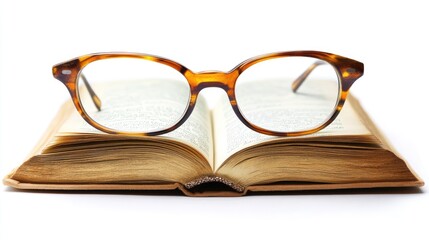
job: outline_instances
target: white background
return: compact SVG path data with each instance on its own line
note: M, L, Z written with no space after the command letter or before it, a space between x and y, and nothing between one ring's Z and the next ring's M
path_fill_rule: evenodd
M365 74L353 87L353 92L394 145L423 179L429 181L428 127L424 126L428 122L428 29L429 15L424 1L371 1L367 4L362 1L262 1L258 4L247 1L125 1L1 1L0 68L1 111L0 116L0 172L1 178L21 162L36 143L61 105L69 96L64 86L52 77L51 65L84 54L102 51L126 51L150 53L174 59L193 70L229 70L243 60L263 53L292 50L322 50L342 55L365 62ZM219 239L226 236L263 238L267 236L282 239L316 238L343 239L428 239L429 199L426 186L420 190L388 191L347 191L232 198L191 198L179 196L157 196L138 193L121 194L97 192L89 193L39 193L22 192L1 186L0 191L0 239L74 239L94 237L98 239L161 238ZM226 96L220 91L213 91L207 94L213 98Z

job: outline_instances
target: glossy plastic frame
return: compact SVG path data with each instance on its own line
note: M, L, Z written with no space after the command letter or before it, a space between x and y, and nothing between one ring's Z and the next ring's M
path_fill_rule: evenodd
M203 89L209 87L218 87L226 91L233 110L242 123L251 129L260 133L277 136L299 136L317 132L329 125L338 115L344 104L350 88L355 81L363 75L364 71L364 67L363 63L344 57L330 53L315 51L291 51L289 52L280 52L261 55L244 61L228 72L214 71L207 71L195 73L184 66L174 61L161 57L147 54L131 53L98 53L86 55L53 66L53 73L54 77L62 82L67 88L72 98L74 105L82 117L92 126L106 133L148 136L163 134L174 130L183 124L191 114L196 103L199 92ZM169 66L181 73L188 81L191 90L189 104L186 110L179 121L169 128L153 132L142 132L142 133L118 131L101 125L88 116L81 104L78 94L77 87L78 78L82 77L96 107L100 110L102 103L92 89L87 79L81 73L82 69L92 62L105 59L111 59L113 58L131 58L142 59L157 62ZM335 70L340 80L340 89L335 109L325 123L309 130L292 132L284 132L270 131L257 126L251 123L241 114L236 102L235 91L235 85L240 74L248 68L257 63L268 60L283 57L311 57L321 60L314 63L293 82L291 87L295 93L299 87L316 67L322 64L329 63Z

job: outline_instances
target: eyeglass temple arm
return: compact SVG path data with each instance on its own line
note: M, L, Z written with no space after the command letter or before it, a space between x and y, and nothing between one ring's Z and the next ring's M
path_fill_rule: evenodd
M326 62L322 61L316 61L305 70L298 78L293 81L291 87L292 87L292 91L295 93L315 68L321 65L326 64Z
M84 74L81 73L80 76L82 79L86 87L87 88L92 100L94 104L98 110L99 112L101 109L101 101L100 99L94 91Z

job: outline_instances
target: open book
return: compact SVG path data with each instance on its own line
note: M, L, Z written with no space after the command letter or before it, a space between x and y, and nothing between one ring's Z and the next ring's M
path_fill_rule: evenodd
M243 195L250 191L274 191L297 190L355 188L422 186L423 182L398 155L393 152L364 112L357 101L350 96L338 118L325 129L315 134L299 137L276 137L260 134L249 129L238 120L226 99L213 109L209 109L204 98L200 96L193 112L187 121L175 131L160 136L142 137L117 135L103 133L88 125L78 114L71 101L64 104L51 126L26 161L3 179L6 185L23 189L92 190L123 190L127 189L144 190L169 190L180 189L185 195ZM133 124L132 119L126 124Z

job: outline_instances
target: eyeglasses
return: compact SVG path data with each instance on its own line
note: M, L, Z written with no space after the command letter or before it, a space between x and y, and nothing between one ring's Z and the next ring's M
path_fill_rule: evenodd
M293 51L273 53L259 56L244 61L228 72L213 71L195 72L178 63L168 59L152 55L133 53L100 53L85 55L53 66L53 75L66 86L79 113L90 125L106 133L139 135L146 136L163 134L174 130L183 124L194 110L199 92L206 87L218 87L226 91L233 110L240 121L251 129L263 134L279 136L297 136L314 133L328 126L338 115L344 104L349 90L353 83L363 75L364 67L363 63L334 54L315 51Z

